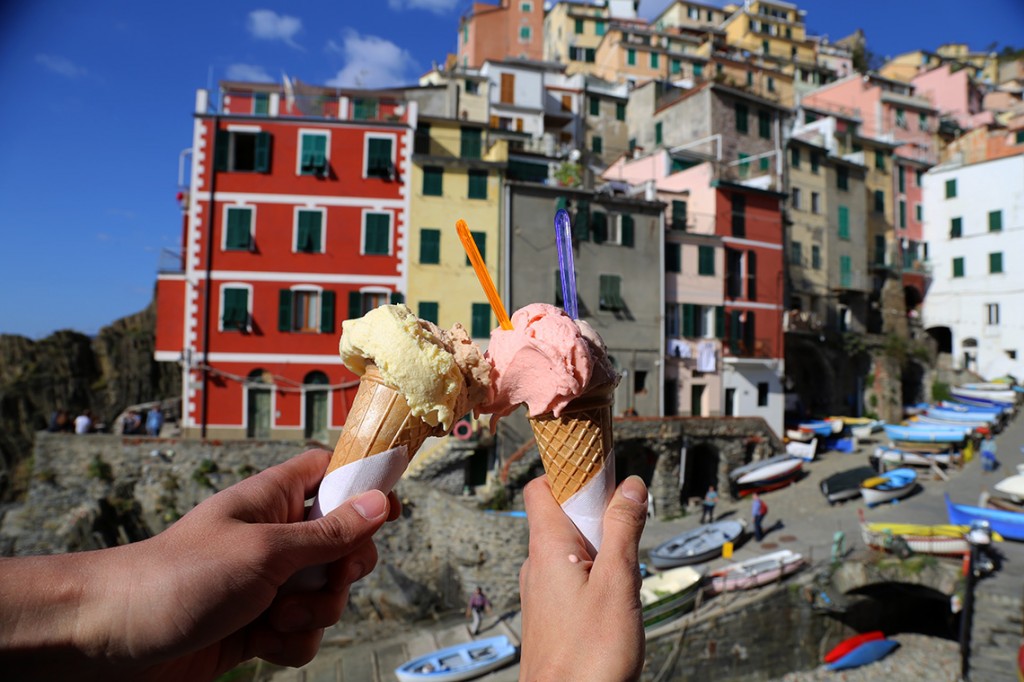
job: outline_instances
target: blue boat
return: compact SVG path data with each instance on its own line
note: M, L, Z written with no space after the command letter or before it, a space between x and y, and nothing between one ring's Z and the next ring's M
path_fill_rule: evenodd
M880 660L899 647L898 641L887 639L879 639L865 642L839 659L825 666L827 670L836 671L855 668Z
M971 410L965 411L955 410L939 407L930 407L926 413L927 415L950 421L978 422L993 423L999 421L999 415L987 412L975 411Z
M395 674L400 682L418 682L428 680L435 682L457 682L476 678L511 662L517 656L517 649L505 635L467 642L435 651L411 660L395 669Z
M959 443L966 438L965 428L923 424L919 426L903 425L893 425L887 424L883 427L890 440L927 443Z
M951 524L968 525L975 521L986 521L993 530L1007 539L1019 541L1024 541L1024 513L1004 510L978 507L953 503L946 492L945 497L948 517Z
M860 492L866 504L872 506L904 497L912 492L917 487L917 471L904 467L886 472L862 482L860 486Z
M836 421L838 421L838 429L841 430L842 426L842 422L837 420L813 420L798 423L798 428L803 430L810 431L818 436L825 437L838 433Z
M938 402L937 406L947 410L954 410L958 412L979 412L1001 416L1008 411L1008 408L992 405L975 405L954 401L947 401L943 400Z

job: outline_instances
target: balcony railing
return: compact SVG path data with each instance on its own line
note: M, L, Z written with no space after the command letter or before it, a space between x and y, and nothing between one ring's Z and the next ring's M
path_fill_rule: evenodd
M725 357L731 357L758 358L772 359L770 339L760 338L749 341L741 339L728 339L723 343Z

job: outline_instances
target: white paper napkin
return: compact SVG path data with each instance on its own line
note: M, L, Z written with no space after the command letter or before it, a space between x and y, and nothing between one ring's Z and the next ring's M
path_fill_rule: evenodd
M589 544L588 548L594 555L600 549L603 533L603 518L604 512L614 492L615 477L614 468L614 452L607 455L603 469L581 489L562 504L562 509L573 522Z

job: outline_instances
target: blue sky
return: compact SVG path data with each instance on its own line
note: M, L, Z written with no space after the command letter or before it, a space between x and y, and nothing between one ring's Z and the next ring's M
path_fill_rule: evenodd
M308 83L374 87L410 83L455 48L458 17L470 8L470 0L382 0L318 2L299 0L277 4L184 0L173 3L118 0L32 0L28 2L0 2L0 89L5 95L0 118L0 332L39 338L65 327L92 334L119 317L141 310L151 300L161 249L177 250L181 237L181 214L175 201L180 153L190 145L195 90L225 79L280 80L282 72ZM1024 3L1020 0L976 0L970 3L945 0L862 0L856 3L831 0L804 0L809 31L838 38L860 27L866 31L870 50L885 55L956 41L981 49L992 44L1024 46ZM642 0L640 14L651 18L669 0Z

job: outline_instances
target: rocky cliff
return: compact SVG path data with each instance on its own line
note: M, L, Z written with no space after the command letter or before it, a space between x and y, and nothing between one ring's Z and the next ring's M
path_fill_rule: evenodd
M94 339L72 330L63 330L37 341L14 335L0 335L0 500L9 500L24 495L26 483L23 466L30 455L35 432L45 428L52 413L59 408L67 409L73 416L89 408L101 422L111 423L125 406L147 401L174 397L180 394L179 368L170 363L157 363L153 360L155 319L155 310L152 304L146 309L103 328Z

